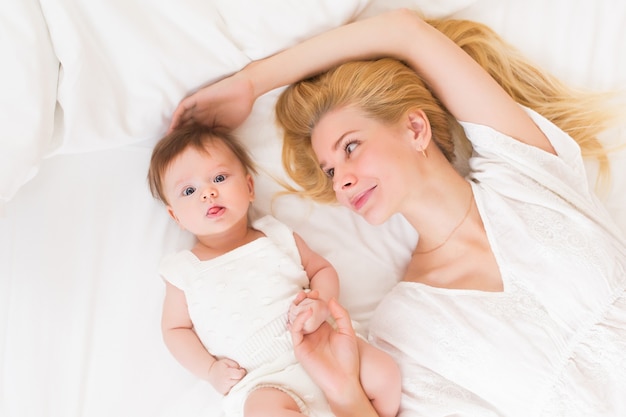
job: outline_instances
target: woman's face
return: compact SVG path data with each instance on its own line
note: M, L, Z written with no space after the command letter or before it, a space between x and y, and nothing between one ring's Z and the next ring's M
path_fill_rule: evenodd
M332 180L335 193L339 203L360 214L371 224L381 224L396 212L400 212L410 187L410 182L416 175L415 170L417 153L414 143L414 133L403 120L393 125L384 124L367 116L361 111L353 107L347 106L330 111L322 117L312 131L312 146L322 169Z

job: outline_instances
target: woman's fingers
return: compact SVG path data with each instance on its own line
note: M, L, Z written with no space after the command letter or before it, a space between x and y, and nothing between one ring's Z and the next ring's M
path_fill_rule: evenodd
M172 120L168 129L168 134L177 127L185 123L189 119L189 115L195 107L195 102L191 102L187 97L179 103L172 116Z
M328 305L330 312L336 323L338 333L347 334L345 335L355 336L355 334L349 314L345 308L344 309L334 297L329 301Z

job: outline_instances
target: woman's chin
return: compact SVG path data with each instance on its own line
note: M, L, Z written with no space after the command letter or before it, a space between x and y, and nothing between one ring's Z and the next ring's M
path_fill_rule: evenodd
M372 210L368 210L357 214L359 214L367 223L371 225L376 226L380 225L384 223L388 220L390 216Z

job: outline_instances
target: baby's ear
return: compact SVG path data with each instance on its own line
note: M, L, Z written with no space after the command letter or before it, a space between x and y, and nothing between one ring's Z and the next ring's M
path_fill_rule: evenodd
M167 211L169 215L179 226L183 231L184 229L179 220L173 210L170 206L167 206Z

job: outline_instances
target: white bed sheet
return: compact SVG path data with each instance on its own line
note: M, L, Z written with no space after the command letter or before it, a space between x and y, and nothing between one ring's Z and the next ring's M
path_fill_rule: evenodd
M197 416L219 416L219 398L206 383L199 382L176 363L162 343L159 324L163 285L155 269L163 254L190 244L192 238L180 231L148 193L145 177L152 144L165 129L169 114L182 95L218 73L203 76L199 70L186 68L183 58L165 71L176 81L159 90L152 107L144 114L135 114L131 127L116 119L117 106L100 106L96 99L91 113L101 131L68 117L62 120L57 107L55 133L51 134L50 116L40 115L41 123L30 133L41 142L46 135L50 136L43 152L39 147L34 156L49 155L44 159L31 158L26 169L0 173L34 179L15 182L0 221L0 417ZM573 84L598 88L626 87L626 4L618 0L601 0L597 2L488 0L446 2L380 0L355 2L347 10L333 14L333 26L369 4L364 15L396 6L418 5L440 15L463 8L456 15L485 21L541 65ZM273 213L299 232L313 247L328 258L341 273L342 299L365 330L374 306L387 289L397 281L417 236L399 216L380 227L372 227L342 208L321 206L292 197L276 199ZM238 132L266 173L280 176L280 141L272 121L272 106L279 91L273 91L258 101L250 118ZM626 150L612 154L612 187L602 198L622 229L626 231ZM262 45L237 42L226 60L231 70L272 51L272 42ZM268 213L277 185L263 172L257 180L258 210ZM70 54L72 45L66 40L54 50L57 55L42 54L46 71L55 71L58 53ZM79 85L64 85L74 68L67 64L58 81L66 104ZM63 14L52 7L54 1L26 2L21 4L36 8L40 4L49 19ZM626 120L621 128L606 134L607 143L626 143ZM50 91L44 87L34 109L50 111ZM274 40L277 49L297 39L293 33L284 33ZM298 12L271 8L266 13L295 19ZM218 23L238 29L244 18ZM2 152L7 155L16 150L3 139ZM590 184L595 180L594 165L590 164ZM230 3L215 1L215 8ZM184 75L170 75L175 68ZM309 34L323 29L317 25ZM91 134L87 143L81 135ZM139 21L134 30L143 30ZM94 112L105 112L103 119Z

